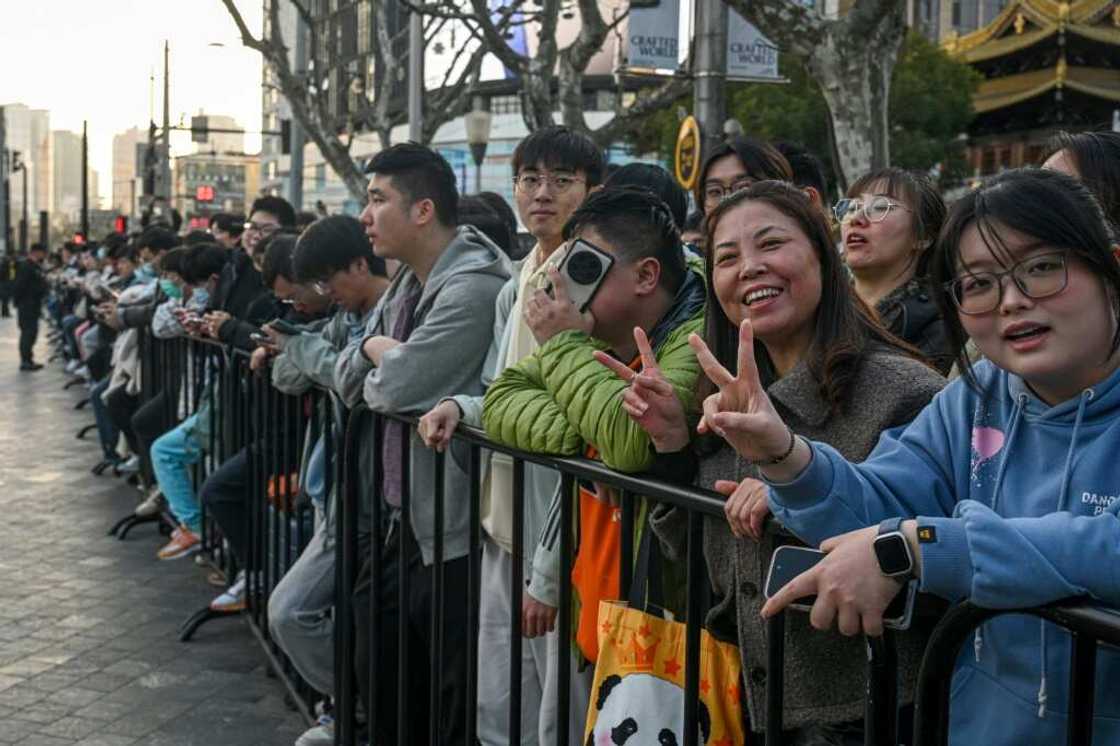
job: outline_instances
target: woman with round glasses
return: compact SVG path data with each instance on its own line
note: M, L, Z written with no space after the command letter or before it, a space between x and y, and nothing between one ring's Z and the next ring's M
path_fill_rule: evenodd
M1032 169L1006 172L953 205L931 261L932 289L956 344L970 336L985 359L975 364L958 355L963 376L943 390L906 428L885 433L866 462L854 465L829 446L793 435L760 383L753 354L744 358L733 376L698 342L700 361L720 390L705 401L702 429L721 433L743 459L761 463L775 517L804 540L819 544L828 556L769 600L761 613L769 617L797 598L817 594L810 616L814 628L880 635L883 610L909 579L917 580L923 592L992 609L1029 608L1080 595L1120 607L1120 576L1115 570L1120 542L1120 501L1116 493L1116 445L1120 436L1120 254L1098 202L1084 185L1059 172ZM1009 614L989 620L957 655L950 705L950 743L995 745L1064 743L1070 699L1070 634L1029 615ZM1093 743L1120 743L1120 699L1095 697ZM1102 646L1096 653L1096 680L1106 686L1120 682L1120 651Z
M868 173L853 184L846 197L834 206L834 215L840 226L845 261L852 274L857 295L877 312L882 323L895 335L918 348L942 374L951 368L954 351L949 347L941 317L925 285L930 249L936 239L945 215L945 206L934 186L923 176L894 167Z

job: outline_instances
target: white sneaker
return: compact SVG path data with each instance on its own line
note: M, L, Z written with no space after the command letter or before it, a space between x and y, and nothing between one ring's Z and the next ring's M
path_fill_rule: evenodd
M68 374L74 374L82 364L80 359L74 358L67 363L65 367L65 372Z
M158 514L166 504L165 500L158 486L152 488L145 500L138 505L134 512L138 517L150 517Z
M211 609L217 611L234 612L244 610L246 606L245 602L246 576L244 571L239 571L234 583L228 589L213 600L210 605Z
M87 381L89 381L91 377L91 373L87 365L80 365L74 372L77 376Z
M320 715L318 724L305 732L297 739L294 746L333 746L334 742L334 720L332 716L328 715Z
M117 466L117 471L122 474L133 474L139 472L140 468L140 461L138 455L133 455Z

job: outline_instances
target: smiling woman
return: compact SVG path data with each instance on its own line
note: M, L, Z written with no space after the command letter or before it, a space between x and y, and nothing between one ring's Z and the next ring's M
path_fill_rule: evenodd
M944 380L876 322L868 308L857 298L833 244L824 216L805 194L786 182L761 181L722 200L708 216L708 302L704 343L694 338L702 363L744 372L738 361L754 356L760 380L784 420L780 445L768 458L780 457L797 435L826 441L850 458L860 460L869 453L883 431L907 423L942 387ZM766 635L758 617L763 601L760 591L777 544L790 538L779 536L774 522L766 523L766 489L758 480L758 465L737 456L731 444L717 437L698 436L693 445L680 452L661 454L659 473L674 480L689 480L727 495L726 521L709 519L704 529L704 550L716 598L706 622L711 629L738 640L745 678L748 726L756 732L764 730ZM781 740L790 743L861 743L865 664L863 646L856 641L813 631L802 614L788 619L784 723L794 731ZM910 701L924 636L911 631L900 639L901 702ZM681 514L662 504L652 511L652 524L671 556L682 550ZM720 400L728 407L737 403L737 392L723 385L733 376L724 371L701 380L698 402L721 387ZM648 429L655 444L663 440Z

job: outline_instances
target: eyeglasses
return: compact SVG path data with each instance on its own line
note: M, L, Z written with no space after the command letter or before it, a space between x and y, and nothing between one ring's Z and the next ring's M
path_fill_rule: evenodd
M755 180L747 176L740 176L733 180L729 186L715 181L706 183L703 188L703 195L705 204L709 205L717 203L727 196L737 191L748 188L753 184Z
M1004 272L974 272L955 279L945 285L958 309L966 315L979 315L993 311L1001 305L1004 285L1003 278L1009 275L1021 293L1034 300L1056 295L1066 288L1068 281L1068 252L1063 250L1029 257L1022 260Z
M279 225L271 223L263 224L259 224L251 222L246 222L243 226L244 231L254 231L263 236L267 237L278 231L280 227Z
M513 182L518 191L531 194L536 192L545 181L556 195L561 195L567 192L576 184L586 181L577 177L561 174L548 174L526 173L514 177Z
M328 283L324 280L312 282L311 286L316 293L324 296L329 295L330 291Z
M885 196L875 196L868 200L858 198L842 199L833 206L833 213L838 223L853 219L857 212L861 213L867 221L874 223L881 222L886 219L892 209L898 208L907 212L911 209Z

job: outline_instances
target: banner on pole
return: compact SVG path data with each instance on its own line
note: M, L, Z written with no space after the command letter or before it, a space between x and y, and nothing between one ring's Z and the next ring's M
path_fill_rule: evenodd
M641 7L631 6L628 19L628 56L627 67L654 70L676 70L678 66L679 26L679 0L661 0L655 7Z
M747 21L733 9L729 9L727 41L728 43L726 76L728 80L747 80L752 81L767 80L782 81L778 71L778 48L759 32L757 28Z

